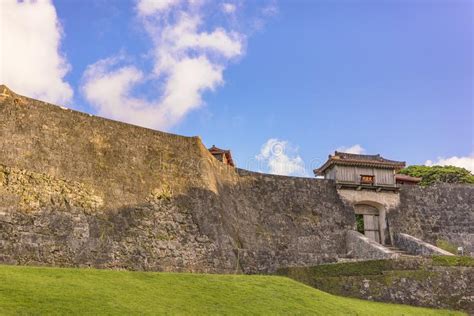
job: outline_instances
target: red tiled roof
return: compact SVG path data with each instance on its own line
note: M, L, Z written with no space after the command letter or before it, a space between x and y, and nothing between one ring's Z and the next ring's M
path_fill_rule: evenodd
M328 159L321 167L314 170L315 175L323 175L326 170L334 165L362 166L372 167L379 168L386 168L399 170L405 167L405 162L391 160L384 158L378 154L376 155L365 155L346 153L336 151L334 155L329 155Z
M208 149L211 154L221 154L225 155L226 158L229 165L230 165L233 167L235 167L230 150L221 149L213 145L212 147Z
M410 175L400 174L396 174L395 177L396 181L401 180L399 181L404 181L417 183L421 181L422 179L423 178L408 176Z

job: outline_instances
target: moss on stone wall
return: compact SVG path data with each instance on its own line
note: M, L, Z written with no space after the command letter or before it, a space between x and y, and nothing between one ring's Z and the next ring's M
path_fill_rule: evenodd
M433 265L440 266L459 266L470 267L474 267L474 258L466 256L433 256L432 261L433 259Z
M473 259L468 257L439 256L432 259L422 258L406 258L394 260L378 260L355 262L321 265L313 267L299 267L287 268L278 270L278 274L283 275L330 293L338 295L396 303L402 303L423 306L444 307L474 311L474 297L467 295L474 292L473 284L474 280Z
M394 260L371 260L369 261L353 262L334 264L327 264L311 267L292 267L281 269L277 273L284 275L305 275L307 274L314 278L327 277L352 276L369 275L379 275L388 270L393 269L394 264Z
M412 257L414 258L405 258L402 260L392 259L372 260L348 262L331 264L326 264L310 267L290 267L279 269L277 273L284 275L309 275L313 278L335 277L348 276L358 276L381 275L388 271L401 270L399 271L423 269L421 268L431 266L431 260L427 258Z
M56 178L48 175L0 165L0 190L17 197L19 202L19 208L26 210L30 210L51 205L55 206L76 207L92 210L96 209L102 206L103 202L102 198L96 194L90 186L74 181L68 181Z
M441 239L437 239L439 240L436 240L436 246L444 250L454 254L457 254L457 249L456 245L453 244L446 240Z

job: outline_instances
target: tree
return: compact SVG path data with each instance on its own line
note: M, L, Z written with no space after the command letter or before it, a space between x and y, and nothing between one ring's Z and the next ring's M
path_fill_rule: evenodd
M467 169L453 166L426 166L414 165L403 169L399 171L399 173L415 177L421 177L422 179L419 185L425 186L433 184L438 182L451 183L465 183L474 184L474 175L469 171Z

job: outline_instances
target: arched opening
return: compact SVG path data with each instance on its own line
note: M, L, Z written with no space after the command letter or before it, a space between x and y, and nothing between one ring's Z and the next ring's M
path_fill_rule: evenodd
M358 231L362 233L367 237L379 243L383 243L383 239L380 228L381 226L380 212L379 212L378 208L368 204L361 203L354 206L357 228Z

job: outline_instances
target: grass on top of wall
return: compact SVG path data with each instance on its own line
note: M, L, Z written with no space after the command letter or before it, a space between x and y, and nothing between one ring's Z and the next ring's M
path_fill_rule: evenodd
M273 276L225 275L139 272L86 269L25 267L13 266L0 266L0 314L71 314L75 315L90 314L110 315L123 314L154 314L207 315L211 314L228 315L258 314L263 315L290 314L313 315L459 315L456 312L419 308L409 306L378 303L334 296L302 284L285 277Z
M473 257L465 256L434 256L432 257L433 263L433 265L444 266L459 266L470 267L474 267L474 259Z
M332 264L325 264L309 267L296 267L282 268L278 270L277 274L285 276L290 276L306 283L312 283L310 281L315 278L341 277L350 276L359 276L382 275L389 271L418 270L424 270L430 266L455 266L474 267L474 258L467 256L433 256L430 258L425 258L414 260L406 259L402 260L386 259L351 262Z
M385 271L394 270L397 262L388 258L383 260L373 260L354 262L349 262L333 264L325 264L309 267L296 267L282 268L278 270L277 274L286 276L293 275L291 276L300 275L307 275L311 278L324 278L329 277L352 276L381 275Z
M453 254L457 254L457 246L453 244L448 241L442 239L438 239L437 241L436 239L436 246L440 248Z

